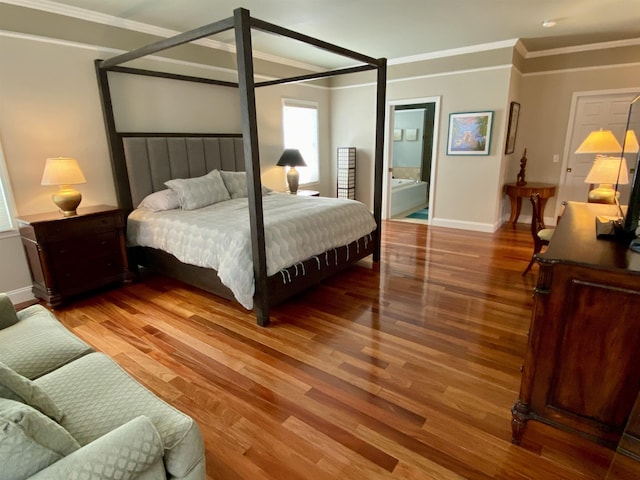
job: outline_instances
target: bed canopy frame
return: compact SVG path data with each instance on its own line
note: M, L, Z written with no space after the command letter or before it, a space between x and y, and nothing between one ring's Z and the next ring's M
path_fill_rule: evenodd
M238 8L233 11L233 16L107 59L94 61L96 70L119 207L129 213L134 207L126 171L121 133L117 132L109 84L108 72L114 72L166 78L183 81L205 83L239 89L242 127L242 140L247 181L252 253L255 282L254 306L259 326L269 325L269 287L267 274L258 136L255 89L259 87L304 81L377 69L374 193L374 218L378 228L372 233L373 251L373 262L380 261L383 161L386 82L387 59L376 59L252 17L247 9ZM124 63L232 29L235 31L238 83L120 66ZM362 63L357 66L255 83L251 33L253 29L289 38Z

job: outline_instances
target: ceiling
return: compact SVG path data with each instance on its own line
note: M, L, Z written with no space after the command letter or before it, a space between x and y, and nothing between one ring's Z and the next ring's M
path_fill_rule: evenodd
M385 57L391 60L406 57L511 40L520 39L529 52L605 42L635 39L640 43L640 0L367 0L107 0L29 0L6 0L7 3L21 3L26 6L46 9L61 4L112 16L117 18L100 17L102 21L115 25L136 22L182 32L232 16L234 8L242 7L248 9L252 16L373 57ZM253 37L254 50L325 67L332 67L352 63L309 47L299 48L298 42L280 39L271 35L255 33ZM233 43L233 34L229 32L211 38L226 43ZM543 28L542 20L556 20L555 28ZM84 13L76 8L61 11L67 14Z

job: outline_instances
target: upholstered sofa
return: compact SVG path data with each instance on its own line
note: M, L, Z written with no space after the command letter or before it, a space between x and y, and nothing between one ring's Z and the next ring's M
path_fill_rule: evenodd
M0 293L0 480L29 478L38 479L202 479L206 478L203 440L198 426L193 419L167 404L137 382L104 354L96 352L64 327L50 312L40 305L34 305L16 313L8 297Z

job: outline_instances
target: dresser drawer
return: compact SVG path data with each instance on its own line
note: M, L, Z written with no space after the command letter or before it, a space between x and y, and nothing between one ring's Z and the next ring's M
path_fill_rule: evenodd
M53 266L61 267L78 263L90 266L93 261L93 259L107 255L112 255L116 256L120 254L120 235L114 231L108 231L81 238L76 238L69 240L51 243L46 248L47 253Z

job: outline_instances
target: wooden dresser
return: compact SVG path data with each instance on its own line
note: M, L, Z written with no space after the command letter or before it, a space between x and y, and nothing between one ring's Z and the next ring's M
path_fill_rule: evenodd
M78 209L78 215L64 218L59 212L23 216L17 219L18 225L31 273L33 284L33 292L36 297L46 301L49 306L57 307L73 296L113 283L129 281L133 277L129 271L125 245L123 213L115 207L101 205Z
M615 206L570 202L565 209L548 249L537 257L540 270L534 294L534 304L519 396L512 410L513 443L520 442L528 420L536 420L586 437L610 447L617 445L640 389L640 255L627 248L628 243L595 239L595 215L615 215Z

